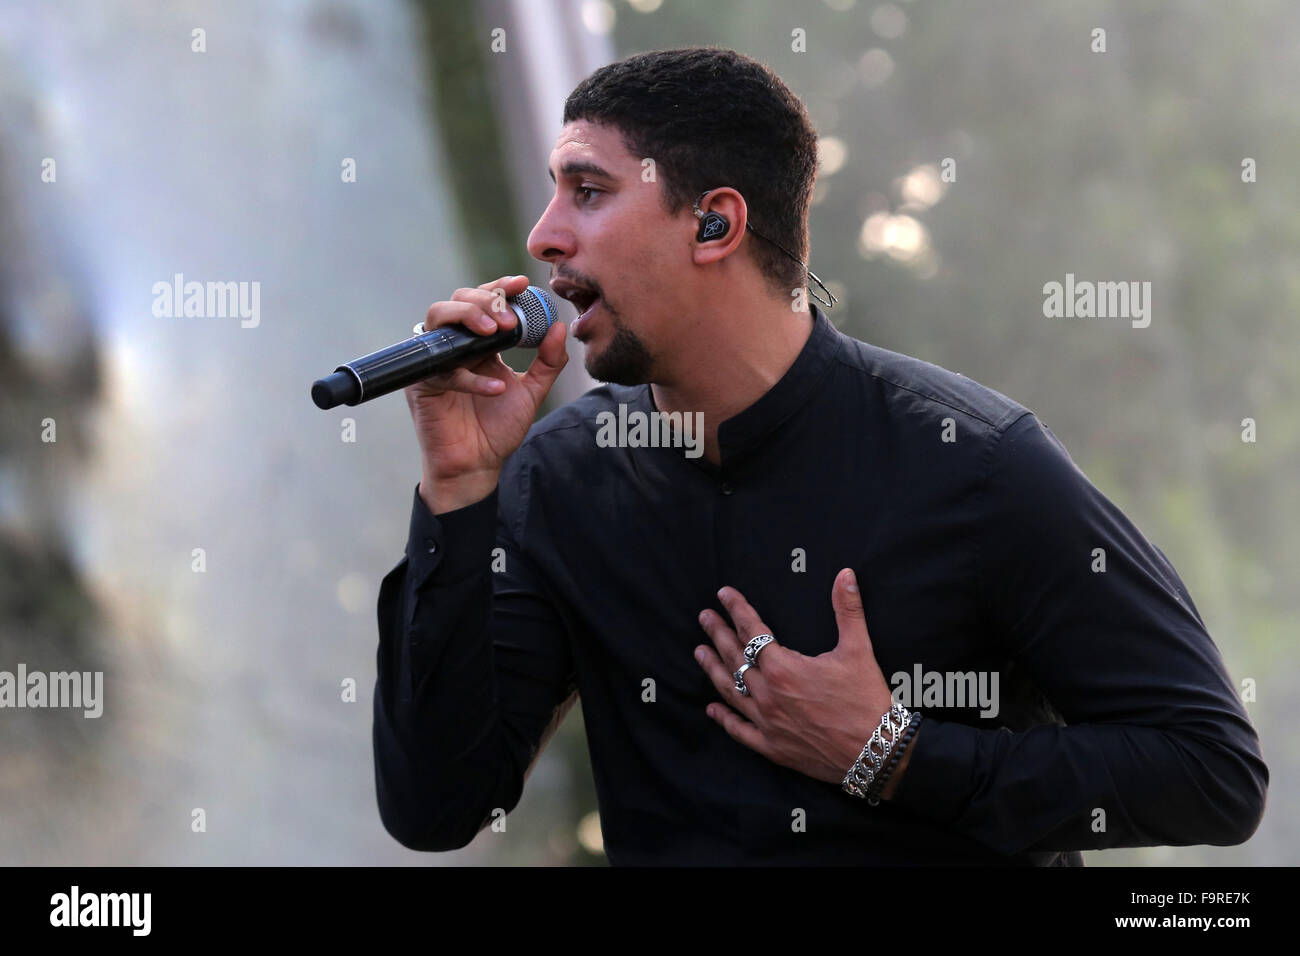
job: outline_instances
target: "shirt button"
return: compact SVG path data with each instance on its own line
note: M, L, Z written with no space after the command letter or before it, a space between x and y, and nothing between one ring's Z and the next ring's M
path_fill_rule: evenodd
M721 490L722 494L727 495L731 495L734 489L732 484L729 482L723 482L721 486Z
M437 550L437 543L431 538L426 538L425 543L427 547L427 552L431 554L435 553Z

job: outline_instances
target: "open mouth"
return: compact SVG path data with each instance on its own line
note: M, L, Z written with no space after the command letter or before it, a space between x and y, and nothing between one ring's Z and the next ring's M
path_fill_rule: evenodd
M585 290L576 290L569 298L569 299L579 311L579 318L586 316L591 310L600 298L596 293Z
M571 326L570 331L576 338L584 321L590 318L601 298L599 294L589 289L559 278L551 283L552 290L559 296L571 302L580 313Z

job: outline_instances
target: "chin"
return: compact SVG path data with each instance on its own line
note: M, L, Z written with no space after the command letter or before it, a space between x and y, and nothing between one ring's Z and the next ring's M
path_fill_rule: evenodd
M587 373L594 379L600 382L624 386L636 386L648 383L650 379L648 373L638 368L629 367L601 361L602 356L594 358L588 357L584 363Z
M625 386L635 386L645 384L648 380L642 376L623 369L605 367L598 362L586 361L585 367L588 374L597 381L604 383Z
M653 359L649 351L633 333L620 326L609 343L600 348L589 346L584 357L584 366L591 377L602 382L626 386L636 386L652 382Z

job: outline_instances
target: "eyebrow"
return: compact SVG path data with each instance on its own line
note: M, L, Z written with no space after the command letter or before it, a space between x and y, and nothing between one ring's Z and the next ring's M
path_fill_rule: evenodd
M585 161L570 160L561 165L560 171L562 176L571 176L583 174L588 174L613 181L615 177L597 164ZM556 180L555 173L548 168L548 174L554 183Z

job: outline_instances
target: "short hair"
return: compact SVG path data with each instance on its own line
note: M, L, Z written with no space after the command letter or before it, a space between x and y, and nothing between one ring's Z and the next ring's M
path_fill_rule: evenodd
M653 158L663 207L672 215L689 206L705 191L729 185L743 195L753 229L772 242L759 238L749 245L755 262L773 290L785 295L806 284L806 269L771 244L779 243L805 263L808 258L808 213L817 164L817 137L803 104L767 66L734 51L713 46L645 52L599 68L578 85L565 102L563 121L585 120L611 125L621 132L625 147L635 156Z

